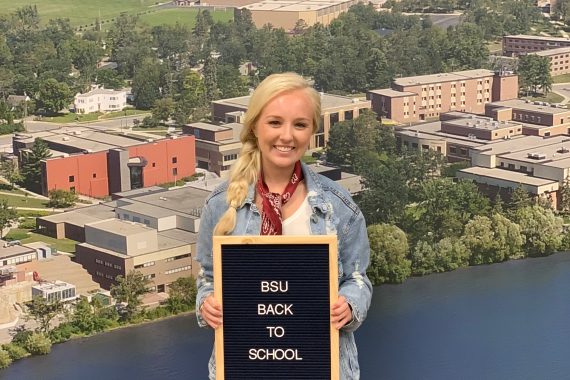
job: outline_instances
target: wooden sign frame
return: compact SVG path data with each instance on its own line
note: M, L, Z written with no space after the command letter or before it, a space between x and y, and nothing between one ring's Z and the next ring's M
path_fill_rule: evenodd
M214 297L223 308L223 291L222 286L223 280L222 265L224 246L233 245L254 245L273 246L282 250L284 246L296 246L300 247L309 245L328 246L328 251L329 307L328 314L330 329L330 380L339 380L339 332L330 320L330 306L338 300L338 244L336 235L313 235L307 236L291 235L279 236L213 236ZM224 324L215 330L216 380L224 380L226 371L224 359ZM265 378L272 378L269 372ZM229 323L225 319L223 323Z

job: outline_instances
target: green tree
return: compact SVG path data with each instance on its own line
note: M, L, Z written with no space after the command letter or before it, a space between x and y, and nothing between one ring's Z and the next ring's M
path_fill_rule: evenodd
M521 232L519 225L499 214L494 214L490 217L482 216L477 216L472 220L467 223L462 240L471 252L471 257L470 262L474 265L494 263L520 257L522 252L522 247L525 241L525 237Z
M167 301L167 306L171 312L176 313L192 309L195 305L197 290L195 278L191 277L180 277L169 285L169 297Z
M42 333L33 333L29 335L24 344L25 349L33 355L44 355L48 354L51 350L52 343L46 334Z
M48 301L44 298L40 296L34 296L31 301L26 302L26 314L25 318L34 320L38 326L37 331L48 334L51 329L51 324L54 320L56 318L61 315L64 309L62 302L58 300ZM28 351L33 352L28 349Z
M150 109L161 96L160 90L161 82L163 78L161 65L159 63L152 60L146 60L137 68L133 79L132 90L134 97L134 103L137 108L146 110Z
M406 234L396 226L387 224L375 224L367 227L371 251L370 264L367 271L368 276L374 285L379 285L386 282L393 283L402 283L411 273L411 262L406 258L408 250L408 246Z
M71 318L71 324L78 329L83 333L87 334L91 334L97 332L103 331L105 327L105 323L96 313L95 309L85 298L81 298L75 305L72 317Z
M42 192L41 179L42 174L41 169L41 161L51 157L51 153L47 144L44 140L37 138L28 154L23 157L22 174L25 187L30 190L38 193Z
M522 184L520 184L512 191L510 199L507 205L507 211L508 217L512 220L516 220L516 215L518 211L532 205L532 200L527 191L523 189Z
M561 211L562 212L566 214L570 213L570 175L568 175L565 179L560 190L560 194L559 207Z
M552 87L552 78L550 72L550 61L548 57L544 57L533 54L527 54L519 57L517 72L519 76L520 88L526 90L527 94L530 92L535 95L537 94L539 89L545 94L551 91Z
M50 78L42 81L39 85L38 99L41 107L42 107L48 112L53 114L57 113L63 109L66 108L73 98L73 95L69 87L66 83L58 82L56 79Z
M116 302L126 303L125 312L125 319L130 320L134 317L142 303L141 299L143 295L149 293L147 286L150 284L150 280L141 273L132 269L126 276L119 275L116 279L117 284L111 286L111 295L118 301Z
M458 239L447 237L436 243L424 240L419 240L411 253L412 271L414 275L424 275L436 272L441 272L453 270L462 267L467 266L469 262L469 251L465 245Z
M16 163L12 160L5 160L0 163L0 173L10 184L12 189L14 188L14 184L21 181L22 177L17 167Z
M5 228L10 226L12 222L14 222L18 217L16 210L8 205L8 202L5 198L0 201L0 238L3 238L3 233Z
M6 350L0 348L0 369L6 368L12 363L12 359L9 354Z
M49 198L48 207L59 208L64 208L73 207L78 200L79 200L78 196L75 192L62 189L51 189L48 194Z
M156 120L167 122L174 113L176 105L172 98L165 98L156 100L154 105L152 109L151 108L152 117Z
M96 71L96 83L105 87L109 89L120 89L125 87L124 79L113 69L100 69Z
M526 242L524 247L526 252L529 256L543 256L551 254L559 249L563 238L562 229L563 222L562 218L556 216L551 209L546 209L537 205L522 208L516 215L516 221L520 226L522 234L526 236Z

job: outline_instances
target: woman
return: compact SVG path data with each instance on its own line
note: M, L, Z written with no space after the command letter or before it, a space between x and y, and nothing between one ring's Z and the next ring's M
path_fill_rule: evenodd
M200 326L218 327L224 322L221 307L213 296L212 235L278 235L337 234L339 251L339 299L331 308L331 320L340 331L340 379L359 379L359 367L353 333L364 320L370 303L372 288L366 274L369 258L369 246L364 218L348 193L333 181L316 174L300 162L320 121L320 96L299 74L285 73L268 76L252 94L241 135L242 147L239 159L232 168L229 181L212 192L203 208L196 254L202 267L198 280L197 315ZM215 379L215 362L213 354L209 366L210 379Z

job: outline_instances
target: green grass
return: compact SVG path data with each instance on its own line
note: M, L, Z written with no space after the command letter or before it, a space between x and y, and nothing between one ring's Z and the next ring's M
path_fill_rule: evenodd
M78 114L69 112L69 113L60 115L52 117L44 117L40 120L45 122L62 123L68 123L81 122L94 121L98 120L99 116L101 116L100 112L91 113L87 114Z
M164 25L162 24L170 25L174 25L177 23L190 27L194 27L197 9L181 8L169 8L167 9L162 9L139 16L141 21L151 26ZM227 22L233 19L233 11L228 9L227 11L209 11L215 21Z
M4 193L8 193L24 195L26 193L16 188L11 189L11 185L3 182L0 182L0 192Z
M0 198L8 200L8 205L12 207L19 207L40 208L46 208L47 200L40 199L28 197L13 196L2 194Z
M568 74L559 75L555 76L552 76L553 83L566 83L570 82L570 73Z
M62 251L71 253L75 253L75 247L76 241L69 239L56 239L41 234L35 233L25 229L11 229L9 233L4 237L8 240L13 240L17 238L19 240L24 244L29 243L40 241L55 247L58 251ZM28 237L23 238L24 234Z
M150 113L148 110L128 109L127 110L121 111L117 111L104 114L99 117L100 121L102 119L108 119L121 117L146 114L150 115Z
M524 97L524 99L528 99L534 101L539 101L551 103L559 103L563 101L564 99L563 97L553 92L549 92L546 96L526 97Z
M26 5L35 4L39 12L42 24L47 24L50 19L63 18L68 18L73 26L94 24L98 16L103 20L109 20L120 15L123 11L132 14L152 9L148 7L158 2L154 0L92 0L88 1L66 0L0 0L0 15L7 15Z

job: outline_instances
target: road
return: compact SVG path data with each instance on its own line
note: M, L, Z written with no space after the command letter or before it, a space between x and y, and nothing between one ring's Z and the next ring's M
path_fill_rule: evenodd
M558 84L553 84L552 87L552 91L564 97L564 100L560 103L563 104L567 104L570 100L570 83L560 83Z

